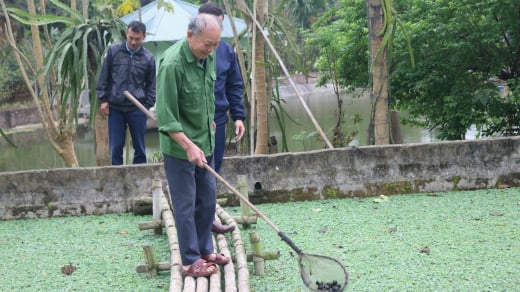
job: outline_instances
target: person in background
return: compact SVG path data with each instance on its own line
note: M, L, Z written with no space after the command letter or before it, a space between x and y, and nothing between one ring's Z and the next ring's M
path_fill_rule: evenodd
M216 124L215 151L214 155L215 163L215 171L219 172L221 167L225 149L226 141L226 130L228 119L228 110L234 123L235 135L234 140L239 141L243 136L245 132L245 127L243 122L245 119L245 113L242 98L243 83L237 60L236 54L233 48L226 42L221 39L216 51L216 67L215 96L215 115L214 120ZM222 23L224 19L224 11L216 4L212 2L208 2L199 7L198 13L205 13L217 16ZM224 233L234 231L235 225L223 225L216 221L213 222L212 231L218 233Z
M122 93L128 90L148 110L155 104L156 96L156 67L155 60L152 54L142 46L146 33L146 27L142 22L133 21L128 24L125 42L112 45L108 50L107 55L103 63L100 75L97 83L96 90L100 103L100 109L102 114L108 117L109 142L112 165L123 165L123 151L125 144L127 126L130 132L134 149L133 164L141 164L147 162L145 147L145 137L147 116Z
M214 249L211 228L216 208L216 179L204 166L214 167L214 113L215 51L218 45L222 28L222 24L217 17L207 14L199 14L189 22L186 38L177 42L163 53L159 61L159 68L157 78L157 104L156 109L158 129L160 136L160 148L163 154L165 171L174 212L182 264L182 272L185 276L198 277L207 277L220 271L217 265L226 265L231 259L222 254L214 253Z

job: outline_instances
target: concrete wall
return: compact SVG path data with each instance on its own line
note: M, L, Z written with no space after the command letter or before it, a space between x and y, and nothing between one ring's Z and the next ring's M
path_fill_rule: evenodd
M15 109L0 111L0 127L4 130L17 127L17 126L31 124L37 124L41 122L40 118L37 111L33 106L29 108L23 108Z
M221 174L233 186L237 186L236 175L247 175L250 200L254 203L311 200L329 198L362 197L397 194L493 188L500 184L520 187L520 137L494 139L380 146L369 146L305 152L241 157L226 157ZM131 211L136 200L150 193L151 184L154 177L163 179L164 192L168 192L162 164L150 164L133 166L58 169L0 173L0 219L96 214ZM224 206L238 204L236 197L219 184L219 199Z

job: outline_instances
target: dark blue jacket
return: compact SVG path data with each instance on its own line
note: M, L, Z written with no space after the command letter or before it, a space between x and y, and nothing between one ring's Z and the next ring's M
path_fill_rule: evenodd
M152 107L155 103L156 97L156 67L154 57L149 51L142 47L132 54L126 48L126 42L122 42L111 46L108 51L102 67L96 88L97 95L101 103L105 102L109 102L111 108L122 111L130 111L138 108L127 98L123 93L126 89L148 109Z
M227 123L228 119L227 112L229 109L232 120L245 120L245 115L242 97L242 92L243 84L235 52L233 48L227 43L221 40L216 52L217 76L215 84L215 115L214 120L217 126Z

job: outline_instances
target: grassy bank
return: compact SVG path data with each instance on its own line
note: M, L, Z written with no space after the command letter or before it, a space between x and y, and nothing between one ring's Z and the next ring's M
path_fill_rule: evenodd
M350 274L349 291L520 291L520 188L390 196L387 200L361 199L343 199L277 204L264 204L257 206L305 252L330 256L344 263ZM152 231L138 231L138 223L151 220L151 216L136 216L129 214L111 214L113 215L0 221L0 272L2 276L0 291L168 291L169 273L162 273L153 280L135 272L135 266L143 262L142 245L153 245L160 261L168 260L166 236L154 236ZM242 236L247 243L249 231L259 231L264 251L281 251L281 259L266 262L266 277L251 276L251 291L304 291L296 259L292 251L269 226L259 219L258 223L249 230L242 230ZM71 264L77 268L71 275L62 274L61 267ZM232 215L238 214L238 208L225 208Z

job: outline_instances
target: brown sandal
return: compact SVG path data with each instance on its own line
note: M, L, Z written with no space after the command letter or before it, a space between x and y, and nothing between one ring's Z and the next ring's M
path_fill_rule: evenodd
M229 263L230 262L230 258L226 257L224 254L220 253L221 254L216 253L214 254L212 254L205 256L202 257L202 259L206 260L206 261L220 265L225 265ZM214 259L210 259L212 255L215 255Z
M203 259L198 259L198 260L191 264L190 268L187 270L182 269L182 273L184 276L188 276L196 278L199 277L207 277L212 275L218 272L219 270L218 266L214 263ZM210 267L214 267L215 269L213 272Z

